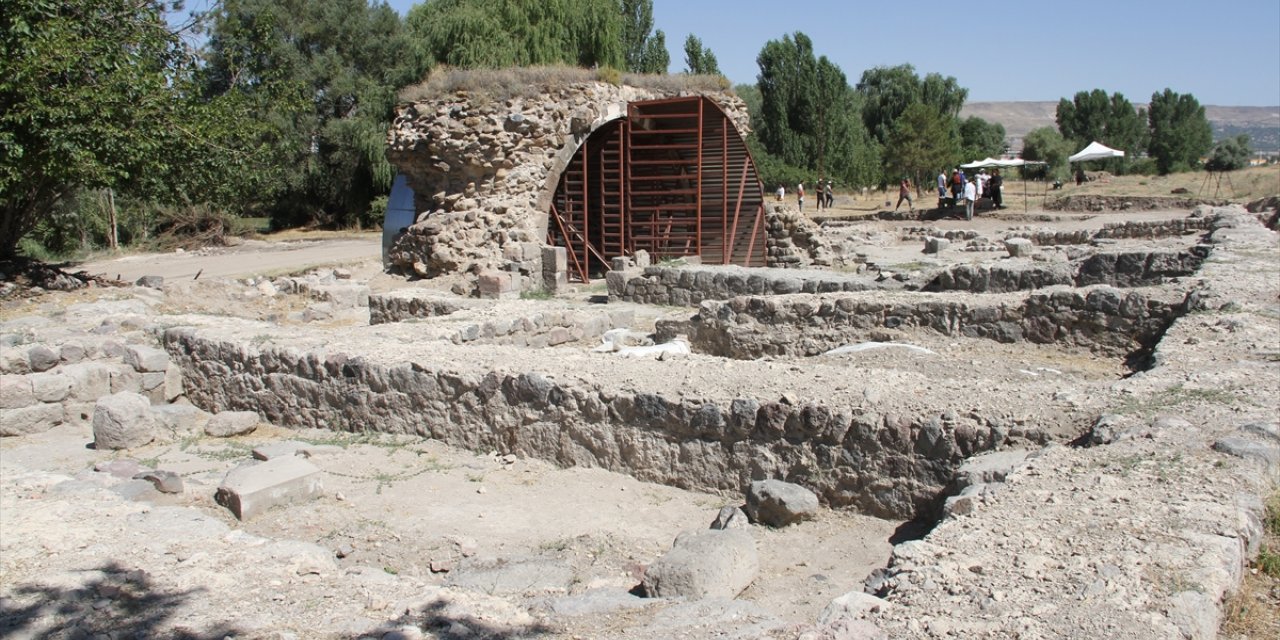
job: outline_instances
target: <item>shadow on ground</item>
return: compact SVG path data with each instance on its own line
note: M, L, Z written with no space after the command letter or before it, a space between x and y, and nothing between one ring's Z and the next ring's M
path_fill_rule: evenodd
M203 590L165 590L154 583L145 571L131 570L113 562L84 573L93 577L75 588L60 587L36 583L19 584L9 590L9 595L0 599L0 638L91 638L102 634L115 638L164 638L176 640L215 640L242 635L242 631L227 622L217 622L203 630L187 628L170 622L179 607L188 599L201 596Z
M540 622L529 625L519 626L497 625L469 615L447 612L448 602L436 600L420 611L409 613L387 621L373 629L350 636L353 640L370 637L379 638L396 629L408 626L416 627L429 634L432 639L447 640L523 640L543 637L553 633L553 628Z

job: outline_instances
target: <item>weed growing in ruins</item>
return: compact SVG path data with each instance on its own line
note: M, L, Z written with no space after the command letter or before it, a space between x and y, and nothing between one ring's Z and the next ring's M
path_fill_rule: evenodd
M1180 383L1145 397L1128 397L1115 409L1114 413L1142 416L1150 416L1165 411L1189 405L1210 404L1233 406L1240 404L1255 404L1247 398L1238 395L1231 389L1189 388Z
M528 290L520 292L520 299L525 300L549 300L554 298L554 295L549 291L538 289L540 290Z
M1280 600L1276 596L1280 591L1280 492L1276 492L1267 500L1262 545L1259 555L1245 575L1238 590L1224 602L1224 621L1222 629L1225 638L1249 638L1280 637Z
M1273 578L1280 579L1280 492L1275 492L1266 504L1266 514L1264 520L1264 541L1256 565L1259 570Z

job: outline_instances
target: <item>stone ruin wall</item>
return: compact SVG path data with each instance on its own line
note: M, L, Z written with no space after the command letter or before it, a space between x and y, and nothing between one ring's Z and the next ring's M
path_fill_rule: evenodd
M427 278L453 274L477 275L492 270L511 272L520 283L515 290L541 289L543 278L544 245L549 221L548 210L558 179L581 143L595 129L626 114L628 102L703 94L718 103L743 137L751 130L745 103L735 95L721 91L666 91L593 82L544 88L536 95L495 99L481 92L459 91L440 99L400 105L388 135L388 159L405 175L416 196L417 219L393 245L388 257L392 270ZM770 265L793 267L831 264L819 228L808 219L783 207L768 206L766 251Z
M559 177L583 139L602 124L626 115L628 102L704 94L717 102L744 136L749 130L749 117L743 100L726 92L670 92L595 82L545 88L536 95L496 99L479 92L458 91L443 98L398 106L388 137L388 159L405 175L416 196L417 220L393 246L388 259L394 269L428 278L455 273L477 274L487 270L508 270L540 281L541 246L546 240L549 204Z

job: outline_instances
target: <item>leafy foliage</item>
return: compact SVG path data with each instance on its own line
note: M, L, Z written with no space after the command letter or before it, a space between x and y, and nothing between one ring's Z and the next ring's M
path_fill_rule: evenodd
M1242 169L1249 165L1249 159L1252 154L1249 135L1241 134L1237 136L1219 141L1210 152L1209 158L1205 165L1205 170L1213 172L1232 171Z
M1029 132L1024 138L1022 158L1029 161L1047 162L1047 166L1029 166L1024 168L1024 176L1035 178L1051 177L1058 179L1064 179L1068 177L1070 170L1068 159L1071 153L1071 143L1065 140L1059 132L1051 127L1043 127Z
M1006 132L1002 124L996 123L991 123L976 116L972 116L959 123L960 150L960 158L967 160L977 160L989 157L997 157L1004 154L1008 147L1005 141Z
M624 51L625 68L628 72L657 74L666 73L670 62L665 43L665 35L660 29L651 35L653 25L652 10L652 0L620 0L622 16L622 39Z
M760 107L753 119L761 147L776 158L777 165L802 168L818 173L820 178L835 177L848 184L865 185L878 178L878 146L873 143L862 126L859 103L840 68L825 57L815 58L811 41L805 34L799 32L765 44L757 59L760 69L757 85L760 95Z
M722 75L718 66L718 62L713 52L702 44L701 40L691 33L687 38L684 47L686 66L686 73L697 75Z
M535 2L520 0L430 0L412 7L407 17L408 26L417 42L435 63L464 68L499 68L503 67L563 64L622 68L626 61L623 15L617 0L542 0ZM651 24L651 2L648 10ZM641 17L639 7L634 15Z
M272 152L272 181L249 207L269 215L277 226L315 222L344 225L359 222L370 211L369 202L389 189L395 172L384 155L385 135L397 89L420 76L426 61L422 52L414 46L398 15L385 4L371 5L364 0L224 0L212 14L205 72L206 90L212 95L240 100L251 106L256 119L269 125L257 141Z
M946 117L933 106L919 102L909 106L896 120L885 148L885 162L887 175L910 177L914 184L919 185L928 177L932 176L941 168L953 166L959 155L960 141L952 120Z
M886 143L898 118L913 104L923 103L932 107L943 116L949 119L955 119L967 98L967 89L960 87L954 77L945 77L935 73L928 74L923 80L918 77L913 66L908 64L889 67L877 67L865 70L855 90L863 97L862 117L867 130L881 144Z
M1167 88L1163 91L1152 95L1149 111L1150 137L1148 153L1154 159L1161 174L1188 170L1197 166L1201 156L1208 152L1212 144L1212 131L1205 114L1205 110L1192 94L1179 94Z
M0 171L0 256L13 257L20 239L44 222L47 228L65 223L53 219L81 207L60 208L60 201L83 190L111 189L127 199L178 203L203 201L233 205L243 192L255 188L256 147L243 144L256 125L244 122L242 104L234 100L203 100L194 79L195 65L185 46L165 21L166 3L159 0L12 0L0 15ZM242 171L251 174L247 179L236 179Z

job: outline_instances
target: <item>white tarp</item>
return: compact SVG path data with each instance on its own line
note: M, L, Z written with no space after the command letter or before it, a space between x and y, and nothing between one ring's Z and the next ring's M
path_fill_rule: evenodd
M983 160L960 165L960 167L966 169L989 168L1002 168L1019 167L1030 164L1044 164L1044 163L1032 161L1026 161L1022 159L1001 159L987 158Z
M1069 162L1083 162L1087 161L1112 158L1125 156L1125 152L1110 148L1098 142L1094 141L1079 152L1069 157Z

